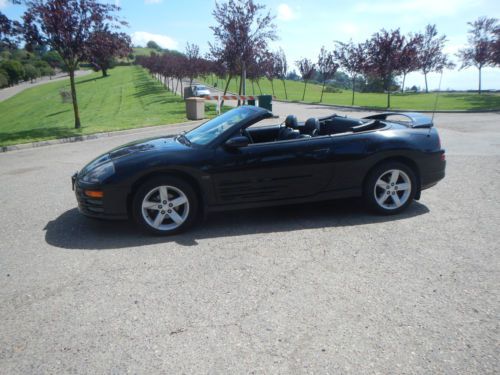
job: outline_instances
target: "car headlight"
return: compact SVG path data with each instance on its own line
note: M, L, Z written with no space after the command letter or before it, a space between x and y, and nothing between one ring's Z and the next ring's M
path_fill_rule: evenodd
M91 170L82 177L82 181L88 183L99 183L108 177L114 174L115 170L114 163L111 161L102 164Z

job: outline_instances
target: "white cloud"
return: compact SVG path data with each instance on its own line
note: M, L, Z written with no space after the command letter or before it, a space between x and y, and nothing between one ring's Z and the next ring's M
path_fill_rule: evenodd
M1 9L6 7L8 3L7 4L7 0L0 0L0 9Z
M144 0L144 3L147 4L157 4L162 2L162 0Z
M297 15L288 4L283 3L278 5L278 14L277 19L285 21L289 21L297 18Z
M177 41L170 37L165 35L157 34L142 31L138 31L131 34L132 43L135 45L146 46L147 42L152 41L156 42L160 47L170 49L176 49L178 45Z

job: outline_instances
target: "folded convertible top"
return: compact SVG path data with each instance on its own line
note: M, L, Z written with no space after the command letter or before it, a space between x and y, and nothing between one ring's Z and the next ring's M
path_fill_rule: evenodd
M391 121L388 117L395 116L404 116L410 120L410 126L413 128L429 128L433 126L433 122L431 118L420 113L412 112L388 112L365 117L363 119L384 120Z

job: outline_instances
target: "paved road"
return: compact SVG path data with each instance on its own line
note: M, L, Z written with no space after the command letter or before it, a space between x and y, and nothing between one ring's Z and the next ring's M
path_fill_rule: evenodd
M40 85L64 79L69 79L67 73L59 73L51 78L49 77L42 77L33 82L34 83L28 82L24 82L14 86L0 89L0 102L5 100L29 88ZM83 76L88 74L92 72L91 70L80 70L75 72L75 76Z
M499 373L499 326L500 140L499 115L437 115L435 119L448 153L448 174L445 180L424 194L403 216L385 217L368 215L357 200L216 214L189 233L170 238L147 237L130 224L95 221L83 217L77 212L68 177L94 156L114 146L135 139L138 135L127 135L0 154L0 372L7 374L48 373L223 373L476 374ZM306 116L323 113L324 108L297 106L282 109ZM187 126L149 129L139 136L171 133Z

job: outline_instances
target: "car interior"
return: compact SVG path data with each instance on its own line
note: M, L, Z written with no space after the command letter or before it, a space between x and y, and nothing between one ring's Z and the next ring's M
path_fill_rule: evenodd
M249 137L252 143L260 143L300 139L306 139L321 136L349 133L356 133L384 128L386 125L382 122L378 120L363 120L345 117L334 114L323 118L310 118L303 122L298 122L296 115L288 115L283 124L279 125L263 126L254 125L246 129L242 134Z

